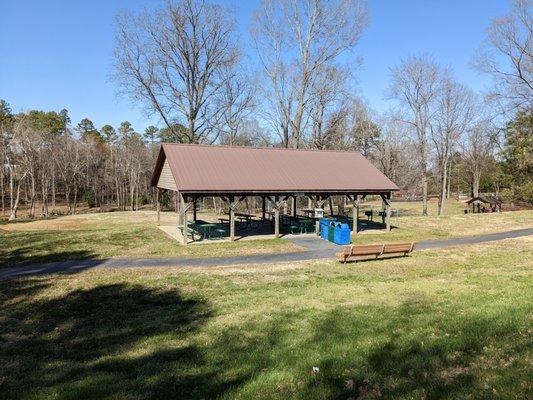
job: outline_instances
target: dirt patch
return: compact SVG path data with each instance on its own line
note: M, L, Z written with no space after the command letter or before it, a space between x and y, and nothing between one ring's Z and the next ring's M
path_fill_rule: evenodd
M21 223L7 224L1 229L6 232L34 231L51 230L80 230L86 228L86 224L87 220L83 219L53 219L49 220L41 220L33 221L25 223Z

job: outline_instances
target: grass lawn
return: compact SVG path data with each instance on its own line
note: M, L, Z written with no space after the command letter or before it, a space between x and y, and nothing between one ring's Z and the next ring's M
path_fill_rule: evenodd
M499 213L473 214L463 214L464 204L454 201L449 201L445 210L445 214L441 216L436 216L436 202L429 202L429 216L420 216L421 208L420 203L393 202L391 207L400 210L400 217L391 217L392 230L389 234L382 231L367 231L352 237L355 244L390 242L415 241L485 234L496 232L533 227L533 210L511 211ZM375 203L373 209L378 209Z
M266 239L228 243L208 243L185 246L169 238L156 227L156 213L151 211L84 214L59 217L54 219L29 221L14 223L0 223L0 267L24 265L32 263L61 261L71 259L121 257L189 257L232 256L246 254L259 254L297 251L302 249L284 239ZM488 233L529 227L533 227L533 211L518 211L490 214L462 214L464 204L450 200L446 208L446 215L436 217L436 202L430 202L429 216L420 216L421 205L417 203L393 203L393 207L400 210L400 217L392 219L393 230L389 233L382 231L367 231L354 237L354 243L359 244L422 240ZM162 213L162 224L176 224L177 216L172 212ZM198 217L207 220L217 220L215 214L199 213Z
M0 267L13 266L41 262L51 262L72 259L120 257L172 257L227 256L279 252L298 251L298 247L285 240L275 239L258 240L229 243L213 243L185 246L166 236L156 225L156 213L152 211L140 211L136 212L121 212L86 214L59 217L54 219L4 224L0 225ZM162 224L177 224L177 218L174 212L162 213Z
M112 269L88 271L77 274L34 277L0 282L0 399L104 399L186 398L259 399L500 398L505 399L532 398L533 238L527 237L447 250L416 252L411 257L342 265L327 260L278 265L195 269Z

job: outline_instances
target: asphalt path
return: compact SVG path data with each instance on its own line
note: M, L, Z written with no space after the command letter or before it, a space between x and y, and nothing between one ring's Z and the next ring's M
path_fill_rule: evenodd
M313 236L296 237L286 238L306 250L302 251L255 255L227 257L177 258L120 258L73 260L16 267L0 268L0 280L24 276L57 273L74 273L89 269L100 268L151 267L205 267L250 264L271 264L285 262L332 258L342 247ZM437 249L442 248L495 241L532 235L533 228L524 229L488 234L447 239L431 240L418 242L415 246L415 250Z

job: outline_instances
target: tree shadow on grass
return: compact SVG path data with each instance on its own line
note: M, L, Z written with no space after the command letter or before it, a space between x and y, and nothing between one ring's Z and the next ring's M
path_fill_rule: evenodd
M479 377L471 367L490 340L514 334L516 327L480 317L448 315L437 320L438 307L422 294L409 295L401 306L340 307L324 311L312 309L296 312L285 310L270 316L221 324L205 325L216 312L204 299L177 290L155 289L136 284L100 284L94 287L83 284L84 288L53 297L52 278L31 278L0 283L0 399L28 397L31 393L35 398L55 397L64 399L147 398L209 399L214 398L317 399L378 398L463 398L479 389ZM314 365L320 368L318 373L313 372Z
M203 300L184 295L177 290L157 290L131 284L106 284L72 291L61 297L48 298L40 292L51 284L44 277L22 280L14 280L2 284L0 292L0 389L0 398L20 398L32 394L36 397L81 398L192 398L196 392L209 393L221 393L246 380L248 376L240 375L226 379L220 378L218 368L207 368L203 351L187 339L199 330L212 314L210 306Z
M24 266L45 263L73 260L93 259L98 255L93 252L83 248L88 240L94 240L93 238L80 236L69 236L69 232L39 231L27 231L25 232L11 232L0 238L0 268L5 267ZM68 250L61 250L57 243L68 244ZM76 231L76 235L87 232L92 233L89 231Z
M321 392L327 399L342 399L421 398L436 399L459 398L468 396L480 389L480 383L472 365L481 354L484 348L491 339L491 320L466 320L453 322L447 333L445 329L442 336L436 337L423 336L427 327L423 321L426 316L436 311L426 304L415 304L407 300L385 324L378 324L372 327L359 326L347 326L345 321L351 321L354 325L358 324L357 318L342 311L337 311L326 317L316 326L314 341L326 340L327 344L318 346L321 357L316 363L320 368L319 374L309 376L299 398L312 398L314 393ZM376 344L369 349L351 352L347 344L344 356L337 353L328 354L328 343L357 342L361 340L367 341L372 334L377 339Z

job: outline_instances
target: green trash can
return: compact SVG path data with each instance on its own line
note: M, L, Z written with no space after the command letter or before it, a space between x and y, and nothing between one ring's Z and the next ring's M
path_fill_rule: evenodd
M333 242L334 238L335 221L331 221L328 226L328 233L327 237L328 241Z

